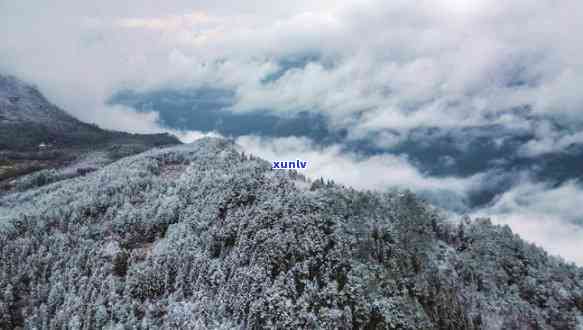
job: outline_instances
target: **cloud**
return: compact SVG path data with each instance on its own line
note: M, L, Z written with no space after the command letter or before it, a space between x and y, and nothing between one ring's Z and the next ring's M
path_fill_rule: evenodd
M473 136L462 134L468 129L491 130L489 138L504 142L495 132L512 132L533 138L525 142L518 153L525 158L566 151L571 145L583 143L583 95L579 90L583 82L583 45L577 32L583 30L583 2L574 0L556 1L435 0L405 1L358 0L346 1L228 1L144 0L84 2L67 0L49 2L23 1L0 1L0 72L17 75L36 84L50 100L79 118L105 127L140 132L173 131L160 125L157 115L133 112L131 108L109 105L108 98L121 89L147 90L210 87L232 91L235 99L229 110L237 112L267 110L281 115L302 110L323 113L332 127L346 129L348 139L371 139L374 145L388 148L417 133L419 128L440 128L447 132L457 132L454 143L463 153ZM250 136L238 140L244 147L268 159L300 156L312 161L308 175L329 177L355 187L381 189L391 186L410 188L419 191L447 192L434 196L464 196L488 179L489 173L468 177L432 177L417 170L407 158L389 155L366 157L344 152L340 146L318 147L303 139L266 140ZM574 260L582 260L573 247L581 233L572 223L572 210L577 210L579 187L570 182L559 189L526 182L503 195L498 202L484 212L509 223L522 235ZM187 141L207 133L201 132L176 132Z
M454 194L460 197L477 188L481 185L484 175L477 175L466 178L448 177L432 177L420 173L406 158L387 154L372 156L365 156L344 152L339 144L321 148L308 139L295 137L270 139L253 136L244 136L237 138L236 143L243 147L243 149L270 161L283 161L300 159L309 163L307 169L301 171L312 179L321 177L334 180L338 183L361 189L385 190L394 188L409 189L420 192L440 192Z
M580 44L572 30L581 25L582 5L574 1L567 1L558 6L549 0L534 3L520 0L507 4L486 0L469 3L453 0L407 2L403 1L348 1L337 4L328 0L314 4L304 1L285 5L256 0L253 6L220 1L202 1L193 6L188 2L175 0L163 4L131 1L122 6L112 1L81 5L72 1L62 1L50 6L25 1L2 4L2 69L12 71L36 82L58 103L82 118L114 90L122 87L149 88L166 84L186 86L208 84L235 89L238 98L233 110L272 109L276 111L312 110L326 112L336 125L347 126L357 135L389 129L405 131L418 127L467 127L496 124L513 125L525 118L503 116L503 112L513 107L529 105L537 116L581 121L580 109L583 101L577 88L583 75ZM263 77L280 69L282 58L313 53L319 58L302 67L287 71L277 80L265 85ZM94 99L95 106L87 109L70 97L72 90L81 97ZM50 38L38 38L49 33Z
M210 132L190 131L173 131L172 133L178 137L183 143L191 143L202 138L209 137L219 138L223 137L219 134L215 132Z
M522 182L500 196L493 205L478 211L473 215L490 217L494 223L509 225L513 231L528 241L543 247L552 254L561 256L568 261L583 265L583 252L580 247L583 237L583 218L578 210L583 201L583 188L575 181L568 181L558 187L554 187L544 183L537 183L525 178Z
M530 157L535 157L552 153L555 153L567 150L571 146L579 144L583 144L583 132L574 132L566 128L559 129L554 125L546 121L535 123L533 131L535 137L520 147L518 153L523 156Z
M500 173L484 173L464 178L452 176L433 177L422 173L404 157L390 155L364 156L345 152L337 145L326 147L314 145L309 139L296 137L271 139L252 136L242 136L235 141L245 150L270 161L283 161L300 159L308 162L308 169L299 171L313 179L321 177L356 188L377 190L410 189L436 205L459 214L470 212L473 217L490 217L495 224L505 224L527 241L535 243L554 255L558 255L568 261L583 265L583 251L579 248L583 238L583 217L578 210L578 205L583 205L583 188L575 181L569 181L559 186L533 181L527 173L516 174L518 183L507 191L500 194L493 203L482 208L470 211L467 206L467 199L469 195L507 178L499 177Z
M176 32L181 29L194 28L200 25L211 23L215 20L204 12L197 12L195 11L188 14L170 16L158 18L124 18L116 21L120 27L129 28L141 28L161 31Z

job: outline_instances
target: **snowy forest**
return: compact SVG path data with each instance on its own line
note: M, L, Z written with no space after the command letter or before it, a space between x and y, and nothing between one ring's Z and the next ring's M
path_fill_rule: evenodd
M269 162L241 152L239 147L226 140L206 138L191 144L152 150L117 161L95 171L72 178L51 178L53 171L30 177L26 188L0 197L0 329L415 329L583 329L583 270L522 240L507 227L494 225L487 219L454 219L407 191L381 192L359 191L320 179L311 181L295 171L273 171Z

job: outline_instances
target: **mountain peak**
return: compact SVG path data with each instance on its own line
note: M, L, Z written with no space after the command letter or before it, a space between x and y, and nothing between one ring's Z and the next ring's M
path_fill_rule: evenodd
M99 166L124 156L141 152L156 146L181 144L177 138L168 134L134 134L104 130L94 125L81 122L47 100L37 88L12 76L0 75L0 191L10 189L13 184L5 184L23 175L43 169L55 169L62 172L61 167L67 165L71 166L71 162L84 162L89 153L99 153Z
M36 96L41 96L37 89L33 86L13 76L4 75L0 74L0 98L4 98L14 96L20 96L36 94Z
M0 76L0 128L17 134L12 136L13 140L18 139L19 135L30 135L25 132L17 132L17 130L22 130L28 127L32 130L37 129L47 131L45 135L56 135L70 131L74 131L85 125L73 117L49 102L37 88L18 79L12 76ZM46 141L49 136L45 136L41 138Z
M0 76L0 150L34 150L42 143L48 143L61 147L83 146L105 144L111 143L111 141L121 137L134 140L138 139L141 135L107 131L90 124L84 123L80 121L48 101L37 88L12 76ZM175 144L180 142L175 138L165 135L167 139L165 144Z
M329 183L312 182L292 171L272 171L269 162L239 153L231 142L209 138L185 145L153 150L119 160L88 175L0 198L0 238L4 261L0 265L0 292L11 292L5 308L10 316L4 324L34 328L50 322L51 327L64 328L73 316L89 328L113 327L171 329L239 328L244 329L282 328L305 329L509 329L538 328L575 329L583 314L583 270L548 256L544 251L519 239L508 227L496 226L485 220L465 221L455 225L410 193L384 193L362 192ZM22 274L45 274L30 279Z

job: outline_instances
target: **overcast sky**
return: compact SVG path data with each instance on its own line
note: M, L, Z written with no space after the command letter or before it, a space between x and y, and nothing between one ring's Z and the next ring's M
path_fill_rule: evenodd
M583 143L583 94L580 89L583 84L583 2L577 0L501 1L488 0L376 1L209 1L64 1L0 0L0 72L19 76L37 85L53 102L79 118L109 128L143 132L162 131L155 113L141 114L120 105L105 105L112 94L122 89L147 90L209 86L234 91L233 111L269 109L280 114L307 110L325 113L332 127L346 128L350 138L374 137L374 143L386 147L397 143L418 127L438 127L446 130L494 126L535 136L518 149L525 158L563 152L571 145ZM361 188L412 187L417 190L443 190L462 195L482 184L488 172L468 177L428 177L402 156L384 155L363 159L341 151L339 146L318 147L305 138L267 140L252 136L237 140L247 148L265 157L300 156L312 161L311 176L331 176L338 181ZM572 230L573 223L580 221L574 211L583 197L577 181L555 187L531 181L527 172L519 185L482 212L508 224L526 238L583 265L583 255L575 245L583 240L581 229ZM281 71L284 61L309 57L307 65L288 70L271 82L264 79ZM200 135L192 131L188 137Z
M236 111L268 107L281 111L316 110L330 114L338 125L348 125L355 136L391 128L398 132L421 126L458 127L499 123L509 127L538 132L541 138L525 147L526 152L537 153L564 146L564 139L582 140L581 134L562 136L540 122L531 122L507 112L514 107L529 105L537 115L580 124L583 120L580 109L583 97L577 88L583 84L583 61L579 31L583 30L583 4L578 1L472 1L450 0L426 1L248 1L242 2L220 1L103 1L89 4L76 1L5 1L0 1L1 70L33 80L57 102L80 117L108 126L116 124L99 111L111 91L121 87L150 88L154 86L210 84L235 89L237 97ZM292 70L271 84L262 84L262 79L277 70L280 59L307 54L322 58L299 70Z

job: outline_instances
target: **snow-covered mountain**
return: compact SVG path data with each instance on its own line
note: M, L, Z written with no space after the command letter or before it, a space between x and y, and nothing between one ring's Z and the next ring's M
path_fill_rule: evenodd
M56 147L66 147L118 143L139 143L153 145L175 144L179 143L177 139L166 134L144 135L133 134L103 130L96 126L79 121L48 101L36 88L14 77L0 75L0 150L36 150L40 144Z
M108 163L123 156L142 152L156 146L180 144L179 139L167 134L134 134L105 130L78 120L51 103L34 87L16 78L0 75L0 192L13 189L18 182L14 180L26 174L49 169L61 171L65 177L71 177L71 168L80 168L80 173Z
M69 129L82 124L57 107L49 103L43 95L35 88L13 77L0 75L0 123L3 125L14 125L31 124L44 125L55 130L60 129Z
M377 193L357 191L328 182L307 180L296 172L271 170L270 163L239 151L237 146L221 139L203 139L192 144L153 150L119 160L85 176L45 184L0 198L0 329L38 329L322 329L580 329L583 321L583 270L551 256L514 235L509 228L492 225L487 219L450 220L410 193Z

